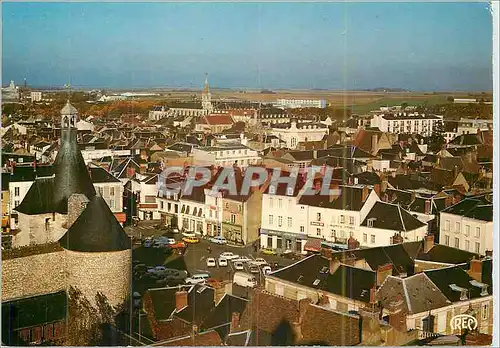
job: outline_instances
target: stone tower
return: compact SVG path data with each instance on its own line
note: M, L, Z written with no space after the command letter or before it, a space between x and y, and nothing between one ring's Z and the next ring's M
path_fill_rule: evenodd
M206 114L213 112L213 106L211 102L211 95L209 87L208 78L208 74L206 74L206 77L202 94L202 107L204 111L205 109Z

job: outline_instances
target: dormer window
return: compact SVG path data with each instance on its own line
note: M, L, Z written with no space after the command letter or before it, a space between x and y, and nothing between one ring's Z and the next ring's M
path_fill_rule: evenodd
M374 221L377 219L373 218L371 218L367 220L367 223L368 227L373 227L374 223Z
M270 194L274 194L276 193L276 189L275 186L270 186L269 188L269 192Z
M287 189L287 195L291 196L292 194L293 196L293 188L289 187Z

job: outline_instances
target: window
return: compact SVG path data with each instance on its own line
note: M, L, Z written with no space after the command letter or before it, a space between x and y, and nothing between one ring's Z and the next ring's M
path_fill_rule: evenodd
M271 197L269 200L269 207L272 208L273 208L273 200Z
M273 215L269 215L269 224L272 225L273 223Z
M19 187L15 187L15 195L16 197L20 195L20 188Z
M480 237L480 227L476 227L475 232L475 237Z
M110 201L110 207L111 209L115 209L115 200L113 199L111 200ZM162 208L163 210L163 202L161 202Z
M363 235L363 242L366 243L367 243L367 235L365 232Z
M448 220L446 220L445 225L445 229L446 231L450 231L450 221Z
M465 250L469 251L470 249L470 243L467 239L465 242Z
M455 248L460 248L460 242L459 238L455 237Z
M226 209L229 209L229 203L226 203L225 206Z
M371 235L371 244L375 244L375 235Z
M489 308L488 304L483 304L482 307L482 319L485 320L489 318Z
M164 206L164 202L162 201L160 201L160 209L163 210ZM114 202L113 199L112 202Z
M281 209L282 207L282 199L278 199L278 208Z
M450 237L449 235L445 235L445 245L449 246L450 244Z
M317 213L317 221L321 221L321 213Z
M110 195L113 196L115 195L115 188L114 187L110 187Z
M238 211L241 212L242 212L242 205L238 205Z
M321 229L319 228L317 228L317 232L316 230L317 234L317 236L321 236Z
M100 196L103 196L103 187L98 187L98 192Z
M373 218L371 218L367 220L367 226L369 227L373 227L373 226L375 219Z
M340 223L345 223L345 217L346 216L342 215L340 217Z
M460 222L456 222L455 230L458 234L460 231L461 227Z
M278 226L281 227L282 226L283 220L282 216L278 216Z
M288 227L291 228L292 226L292 217L288 217L287 220Z
M231 224L235 224L236 216L233 214L231 214L231 221L230 219L231 223Z
M349 216L350 225L354 225L355 221L354 217L352 215L350 218Z
M465 236L470 236L470 225L466 225L465 232Z
M479 242L475 242L475 251L478 255L480 252L480 244Z
M14 203L14 207L15 207L19 206L20 202L16 200Z
M269 193L271 194L275 194L275 187L274 186L270 186L269 189Z
M305 229L304 226L300 226L300 232L303 233L304 233Z

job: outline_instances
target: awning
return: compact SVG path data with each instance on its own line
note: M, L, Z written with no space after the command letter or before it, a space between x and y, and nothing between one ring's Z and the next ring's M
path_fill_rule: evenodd
M122 212L118 212L120 213L114 213L115 216L119 223L120 222L126 222L126 214Z
M306 243L304 247L305 252L306 251L319 252L321 251L321 244L322 240L317 238L309 238Z

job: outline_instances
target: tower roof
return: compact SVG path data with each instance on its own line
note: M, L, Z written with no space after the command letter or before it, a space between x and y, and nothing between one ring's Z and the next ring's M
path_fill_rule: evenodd
M78 113L78 111L68 100L64 107L61 110L61 115L73 115Z
M78 146L76 138L77 129L66 129L62 131L61 146L54 163L54 172L55 176L54 183L54 192L53 194L56 211L62 213L67 213L68 198L75 193L85 194L89 200L95 195L95 189L89 175L88 170Z
M73 224L59 241L60 245L64 248L68 250L83 252L105 252L126 250L131 248L131 241L102 197L96 195L93 196L85 209Z
M206 76L206 77L204 85L203 93L207 93L206 94L210 92L209 90L208 75L207 73Z
M20 205L13 209L24 214L31 215L49 213L55 212L56 209L53 198L54 182L54 177L42 177L40 178L36 178L34 182L31 186Z

